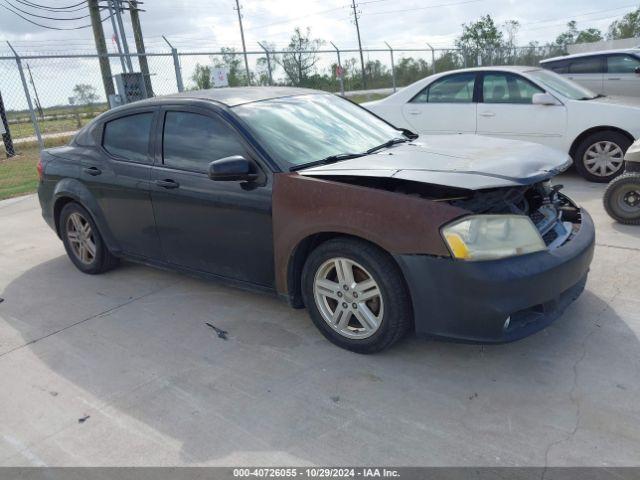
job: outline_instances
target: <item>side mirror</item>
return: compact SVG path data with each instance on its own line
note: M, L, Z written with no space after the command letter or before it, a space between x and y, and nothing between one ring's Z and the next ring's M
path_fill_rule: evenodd
M535 93L532 98L532 104L537 105L560 105L559 101L555 97L548 93Z
M244 157L239 155L227 157L211 162L209 165L208 175L210 179L217 181L252 181L258 179L258 174L257 174L251 170L254 170L252 163Z

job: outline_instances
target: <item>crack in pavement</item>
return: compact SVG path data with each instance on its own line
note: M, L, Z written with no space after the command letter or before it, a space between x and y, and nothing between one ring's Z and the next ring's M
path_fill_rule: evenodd
M16 351L67 330L91 320L98 318L113 312L114 311L146 297L150 296L175 285L176 284L170 284L136 297L130 299L125 302L83 319L35 339L31 340L8 351L0 354L0 359Z
M610 304L621 294L619 289L611 298L607 305L599 311L594 322L595 327L588 333L580 343L582 350L580 357L574 363L572 367L573 373L573 384L569 394L570 402L576 406L575 423L571 432L563 437L548 444L545 450L544 459L544 465L540 479L544 480L548 469L549 456L551 449L571 439L576 434L580 427L581 413L581 407L579 398L575 396L578 385L578 368L580 364L586 356L586 345L590 338L597 330L597 322L610 307Z
M623 246L620 246L608 244L596 243L596 246L600 247L604 247L618 249L634 251L640 251L640 248Z

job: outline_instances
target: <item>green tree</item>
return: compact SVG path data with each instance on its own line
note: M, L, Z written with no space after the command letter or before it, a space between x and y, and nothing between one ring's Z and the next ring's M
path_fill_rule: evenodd
M607 37L610 39L618 39L631 38L640 36L640 7L634 11L626 14L619 20L613 21L609 27Z
M99 98L94 87L88 84L78 84L73 87L73 92L76 103L80 105L87 105L89 106L98 101Z
M317 50L321 47L324 42L319 39L311 39L311 29L308 26L304 34L299 27L296 27L285 52L281 58L275 59L283 69L288 78L290 83L296 86L306 85L306 81L311 74L315 71L315 67L318 60Z
M590 43L599 41L605 39L602 33L599 29L593 28L589 28L579 32L576 38L575 43Z
M578 43L589 43L602 40L603 38L602 32L598 29L594 28L588 28L584 30L578 30L576 21L574 20L567 23L568 29L557 37L555 41L555 45L564 47L567 45Z
M487 63L495 53L500 51L505 45L503 33L499 29L490 15L485 15L476 21L469 24L462 24L462 34L456 39L455 43L465 56L470 57L473 63L479 54L482 57L483 63Z
M464 66L464 64L458 53L454 51L448 51L439 56L435 61L435 67L436 72L442 72L456 69L460 68Z
M211 77L211 67L197 63L191 78L195 86L194 88L195 90L208 89L212 88Z

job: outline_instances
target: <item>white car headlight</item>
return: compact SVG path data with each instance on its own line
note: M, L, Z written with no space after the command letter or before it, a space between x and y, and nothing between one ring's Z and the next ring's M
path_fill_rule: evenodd
M539 232L529 217L521 215L498 214L467 216L442 228L442 234L453 256L458 259L467 260L492 260L541 251L547 248Z

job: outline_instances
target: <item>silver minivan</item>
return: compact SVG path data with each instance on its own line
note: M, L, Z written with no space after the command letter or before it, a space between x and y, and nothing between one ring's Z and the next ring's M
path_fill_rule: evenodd
M541 61L540 64L543 68L551 70L568 78L584 86L597 93L607 95L640 97L640 49L625 49L583 53L553 58Z

